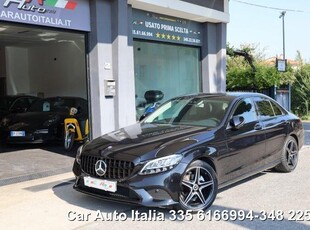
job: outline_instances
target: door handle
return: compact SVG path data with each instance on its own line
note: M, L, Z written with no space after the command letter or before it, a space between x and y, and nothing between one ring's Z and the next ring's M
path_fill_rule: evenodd
M262 130L262 128L263 128L261 124L256 124L254 127L255 130Z

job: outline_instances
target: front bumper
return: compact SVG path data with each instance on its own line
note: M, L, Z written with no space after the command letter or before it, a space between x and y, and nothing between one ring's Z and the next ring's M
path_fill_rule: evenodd
M121 181L117 181L117 192L109 192L85 186L83 177L90 176L82 171L80 165L75 161L73 168L73 171L76 177L76 181L73 187L76 190L102 199L125 203L140 205L150 207L169 207L178 203L178 199L181 186L180 187L182 176L188 164L180 163L174 168L169 171L161 173L149 175L143 175L143 176L136 174L130 176L124 180Z
M45 128L47 129L41 129L33 131L25 131L24 130L25 134L24 136L11 136L10 133L12 132L8 131L7 133L7 137L6 140L8 144L18 144L37 143L45 143L59 140L55 131L51 129Z

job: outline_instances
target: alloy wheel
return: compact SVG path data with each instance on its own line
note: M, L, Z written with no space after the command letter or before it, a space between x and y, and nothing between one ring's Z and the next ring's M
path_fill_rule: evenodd
M296 141L295 142L292 138L287 144L286 146L286 150L287 164L290 168L295 168L297 164L298 160L298 147Z
M201 209L202 210L208 207L212 203L214 199L216 194L215 189L215 184L214 177L210 171L206 167L195 166L188 169L183 177L182 182L182 191L180 195L180 202L186 209L193 210L197 210Z

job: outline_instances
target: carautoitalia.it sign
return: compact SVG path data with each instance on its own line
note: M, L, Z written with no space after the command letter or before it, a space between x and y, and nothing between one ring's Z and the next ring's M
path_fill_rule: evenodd
M0 6L0 20L6 21L17 22L39 25L78 30L86 31L90 31L90 19L89 4L88 0L3 0Z

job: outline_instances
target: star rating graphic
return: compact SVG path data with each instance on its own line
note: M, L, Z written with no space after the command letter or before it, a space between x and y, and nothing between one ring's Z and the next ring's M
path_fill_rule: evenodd
M168 40L181 41L182 37L174 35L168 34L158 32L155 34L156 38Z

